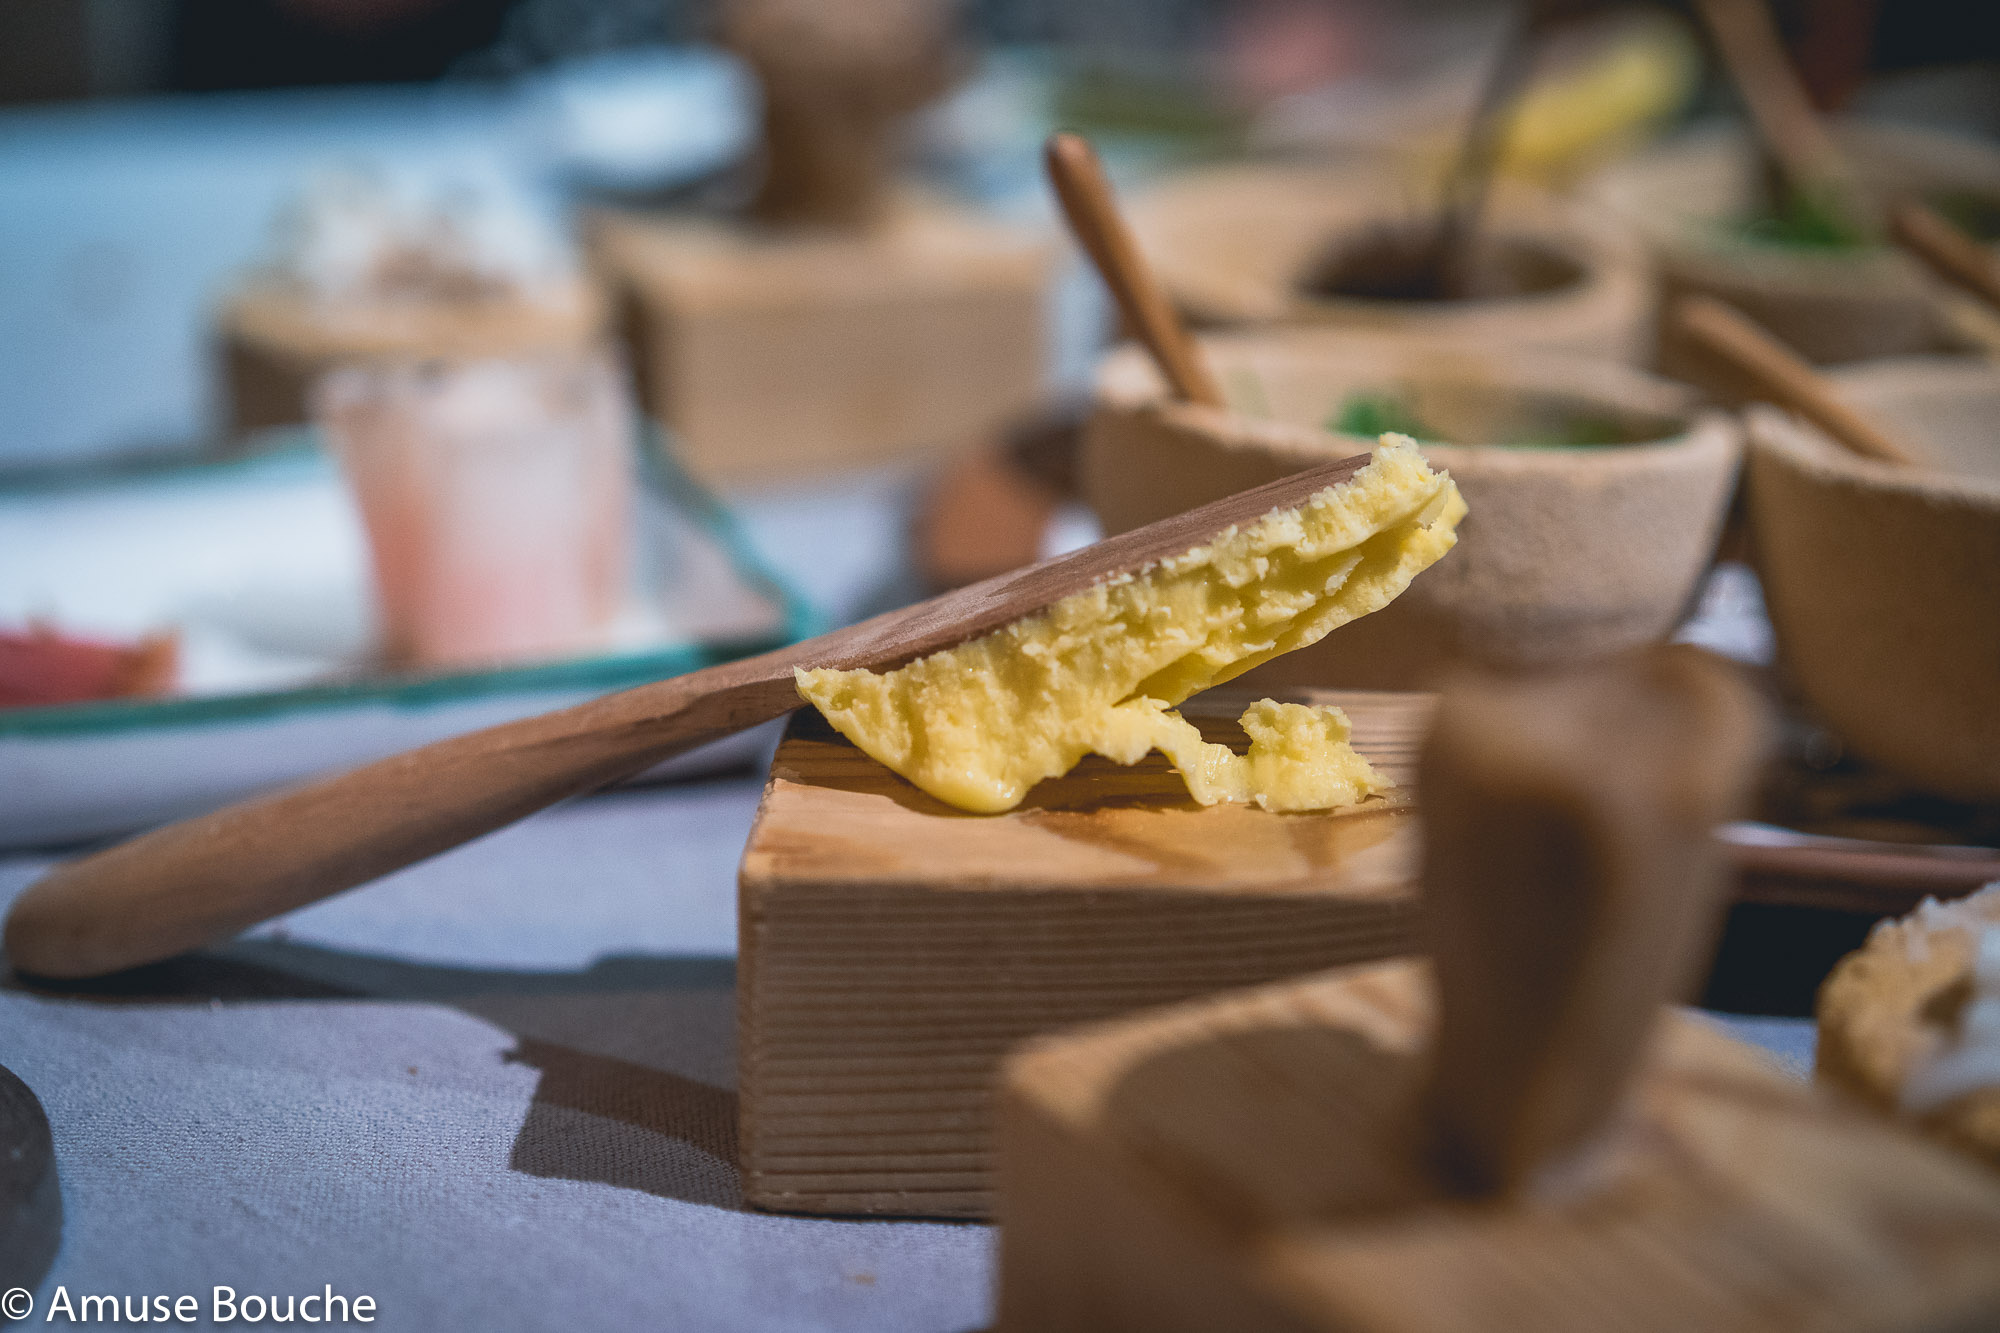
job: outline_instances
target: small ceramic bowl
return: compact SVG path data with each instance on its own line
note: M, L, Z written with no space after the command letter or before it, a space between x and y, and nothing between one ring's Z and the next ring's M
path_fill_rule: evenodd
M1751 141L1740 129L1719 127L1692 133L1605 171L1587 188L1586 194L1630 220L1646 238L1659 264L1664 311L1680 296L1697 293L1717 296L1748 313L1809 359L1822 363L1849 362L1961 345L1940 288L1911 258L1889 244L1840 247L1787 244L1746 226L1757 189L1757 160ZM1839 128L1840 139L1861 180L1885 200L1914 194L1986 230L2000 213L2000 151L1981 143L1916 128L1854 124ZM1670 327L1661 327L1658 339L1662 372L1702 383L1735 400L1751 396Z
M1085 436L1082 489L1110 532L1122 531L1308 466L1368 450L1378 430L1412 425L1446 443L1424 443L1426 457L1451 473L1470 507L1456 548L1415 580L1393 604L1261 669L1260 681L1368 688L1416 689L1458 664L1523 670L1592 658L1661 639L1680 621L1709 562L1736 476L1740 439L1731 418L1697 410L1688 391L1621 365L1537 354L1505 354L1425 343L1297 332L1212 336L1202 341L1230 400L1227 412L1170 402L1150 365L1129 349L1112 356L1100 372L1096 408Z
M1788 415L1761 406L1750 413L1747 495L1757 558L1783 669L1810 705L1859 753L1941 794L1971 801L2000 800L2000 370L1981 359L1910 358L1842 371L1835 380L1857 404L1896 429L1921 462L1906 469L1856 458Z
M1487 209L1480 286L1490 294L1460 300L1420 300L1328 294L1321 281L1349 254L1358 273L1370 268L1362 254L1371 244L1396 239L1414 245L1434 221L1436 190L1379 165L1258 163L1200 170L1165 182L1133 202L1133 223L1142 247L1175 300L1197 323L1224 326L1306 324L1372 332L1576 352L1599 358L1638 361L1651 355L1653 286L1643 246L1628 226L1604 210L1560 201L1522 186L1498 186Z

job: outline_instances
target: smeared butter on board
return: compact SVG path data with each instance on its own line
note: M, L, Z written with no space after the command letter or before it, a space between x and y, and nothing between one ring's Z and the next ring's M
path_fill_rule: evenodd
M1253 744L1246 756L1207 742L1171 706L1385 605L1452 546L1465 506L1449 476L1432 470L1408 436L1385 435L1370 462L1346 481L1134 574L1107 579L1003 628L884 673L826 668L796 673L799 693L856 746L935 797L970 812L995 813L1014 808L1037 782L1066 772L1091 750L1128 765L1156 747L1168 756L1199 803L1250 800L1273 810L1323 809L1353 803L1388 786L1347 743L1348 721L1337 709L1260 701L1242 719Z

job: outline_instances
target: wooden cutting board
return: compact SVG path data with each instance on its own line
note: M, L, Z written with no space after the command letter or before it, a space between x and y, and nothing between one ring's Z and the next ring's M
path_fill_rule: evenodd
M858 751L808 709L796 715L779 750L741 870L739 1005L742 1168L747 1198L762 1207L805 1212L984 1217L990 1209L989 1139L994 1081L1002 1054L1024 1037L1141 1008L1413 950L1418 922L1409 784L1433 699L1410 693L1331 693L1294 696L1347 709L1358 749L1404 789L1346 811L1281 815L1243 806L1198 807L1159 755L1127 769L1093 757L1003 816L968 815L941 804ZM1246 745L1234 721L1250 697L1217 690L1183 709L1211 739Z

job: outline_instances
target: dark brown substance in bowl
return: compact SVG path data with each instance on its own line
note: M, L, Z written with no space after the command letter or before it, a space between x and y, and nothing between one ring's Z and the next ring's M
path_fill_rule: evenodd
M1313 298L1409 302L1433 302L1508 299L1552 293L1578 284L1585 274L1577 261L1544 244L1518 237L1481 235L1465 255L1440 255L1434 229L1421 223L1398 223L1334 238L1300 277L1300 291Z

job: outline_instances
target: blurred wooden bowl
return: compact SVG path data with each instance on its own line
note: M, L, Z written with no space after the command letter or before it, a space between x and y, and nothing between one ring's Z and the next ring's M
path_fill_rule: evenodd
M1759 192L1758 165L1749 137L1738 129L1719 127L1688 135L1602 172L1585 193L1631 221L1648 241L1659 265L1663 310L1683 295L1715 295L1747 313L1811 361L1829 364L1960 346L1937 284L1907 255L1887 243L1856 248L1824 248L1753 239L1742 227ZM1885 200L1911 194L1985 213L1987 228L2000 219L2000 151L1982 143L1912 127L1848 124L1836 131L1861 181ZM1666 374L1700 383L1732 402L1755 398L1670 326L1658 333L1660 368Z
M1418 238L1436 215L1435 187L1377 165L1245 164L1196 171L1168 181L1134 200L1131 219L1143 249L1177 303L1197 323L1212 325L1311 324L1365 331L1580 352L1601 358L1640 361L1651 355L1653 286L1642 246L1624 223L1600 209L1568 203L1518 185L1498 182L1487 215L1486 258L1516 294L1448 301L1322 296L1308 290L1307 278L1329 254L1390 234Z
M1261 669L1258 681L1417 689L1457 664L1524 669L1588 659L1659 639L1679 623L1709 562L1736 476L1740 438L1728 416L1697 410L1688 391L1622 365L1546 354L1493 352L1313 331L1210 336L1202 341L1231 402L1227 412L1170 402L1151 368L1134 350L1117 352L1102 368L1080 469L1081 492L1114 533L1326 460L1364 451L1375 441L1322 428L1352 396L1401 388L1417 416L1454 444L1424 444L1426 456L1453 475L1470 508L1457 546L1389 606ZM1553 437L1581 422L1620 443L1540 447L1500 442Z
M1841 372L1835 380L1856 403L1894 426L1920 457L1920 467L1900 468L1855 458L1789 415L1761 406L1751 411L1747 491L1752 532L1782 666L1808 703L1859 753L1943 795L1974 801L2000 800L2000 370L1983 361L1911 357Z

